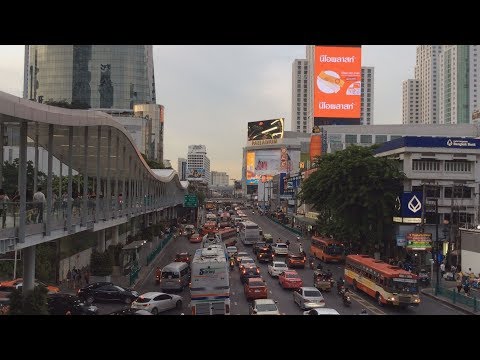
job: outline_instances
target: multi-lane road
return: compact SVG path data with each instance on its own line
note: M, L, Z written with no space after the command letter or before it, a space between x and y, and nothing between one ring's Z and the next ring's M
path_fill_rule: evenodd
M371 315L463 315L459 311L425 296L421 295L421 303L419 307L411 307L404 310L387 306L383 307L378 306L374 300L362 293L352 293L352 303L350 307L345 307L335 288L330 292L322 292L326 303L326 307L336 309L341 315L350 315L359 314L363 308ZM291 315L300 315L304 312L293 302L292 290L284 290L279 284L277 278L272 278L267 271L267 264L258 264L262 276L268 286L268 297L277 301L278 308L282 314ZM245 297L238 266L230 273L231 287L231 315L249 315L249 304ZM250 220L254 221L262 228L264 233L272 234L274 240L280 239L284 241L289 240L292 245L297 244L296 235L265 217L253 213L249 210L245 210ZM192 244L184 237L180 237L167 246L157 259L155 265L162 267L173 261L177 252L187 251L193 254L200 244ZM154 278L154 267L145 279L136 286L137 291L141 294L151 291L161 291ZM187 315L191 313L189 306L190 296L188 288L179 293L184 299L182 310L170 310L161 314L178 314L183 313ZM296 269L303 281L305 286L313 286L313 271L307 266L303 269ZM343 266L335 264L324 265L324 269L330 269L336 281L343 273ZM107 313L123 306L117 305L98 304L101 313ZM252 246L245 246L238 240L237 245L239 251L246 251L251 254L253 259ZM301 239L302 245L309 255L309 240Z

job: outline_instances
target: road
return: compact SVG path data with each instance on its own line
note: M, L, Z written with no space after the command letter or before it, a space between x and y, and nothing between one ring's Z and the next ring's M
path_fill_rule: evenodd
M421 294L421 305L417 307L410 307L404 310L388 306L382 307L378 306L374 300L362 293L352 293L352 303L350 307L345 307L335 289L330 292L322 292L326 303L326 307L336 309L341 315L350 315L359 314L363 308L371 315L465 315L461 312ZM304 312L294 303L292 292L284 289L280 286L277 279L270 276L267 270L268 264L261 263L259 266L261 274L267 285L270 298L276 300L280 313L288 315L300 315ZM246 300L240 278L238 266L230 273L231 287L231 315L249 315L249 305ZM279 238L283 241L289 240L292 247L297 244L296 235L263 216L255 215L249 210L244 210L251 220L255 222L262 228L264 233L271 233L275 241ZM176 253L186 251L193 254L200 244L191 244L184 236L173 241L159 256L156 260L156 266L162 267L173 261ZM161 291L154 278L154 267L144 282L135 287L140 294L152 291ZM183 308L163 312L162 315L178 315L182 313L187 315L191 313L189 306L190 296L188 288L176 294L183 296ZM303 281L305 286L313 286L313 271L308 266L304 269L296 269ZM119 304L97 304L102 314L108 313L126 306ZM324 265L324 269L330 268L335 280L343 275L343 266L334 264ZM251 254L254 259L251 246L244 246L241 242L237 242L238 251L246 251ZM309 255L309 242L306 238L301 240L304 249Z

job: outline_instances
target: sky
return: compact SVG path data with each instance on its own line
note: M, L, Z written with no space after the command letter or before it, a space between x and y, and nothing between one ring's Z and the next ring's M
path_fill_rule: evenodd
M164 158L169 159L176 170L178 157L186 157L188 145L197 144L206 145L211 164L211 171L225 171L234 179L241 179L242 149L247 143L247 122L282 117L286 119L286 131L291 129L292 60L306 58L306 45L270 46L259 45L173 46L154 46L154 57L157 103L165 106L164 142ZM402 81L414 77L415 45L367 45L362 47L362 66L374 66L374 124L401 124ZM24 45L0 45L0 90L21 97L23 84Z

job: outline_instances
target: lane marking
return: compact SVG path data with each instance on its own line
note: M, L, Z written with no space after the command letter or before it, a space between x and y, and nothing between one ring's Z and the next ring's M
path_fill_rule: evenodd
M236 302L234 302L234 305L237 306L239 304Z
M362 298L358 295L353 293L350 293L350 297L352 298L365 308L369 310L373 313L377 315L387 315L386 312L383 311L366 300Z

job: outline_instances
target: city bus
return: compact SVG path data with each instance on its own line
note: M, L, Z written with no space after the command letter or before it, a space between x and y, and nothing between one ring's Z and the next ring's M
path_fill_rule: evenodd
M227 260L225 246L222 244L212 244L209 240L204 238L203 247L196 251L191 264L191 279L190 290L192 315L230 315L230 291L228 261Z
M310 252L318 259L324 262L343 262L345 259L345 250L343 244L330 238L316 236L311 237L311 243Z
M258 241L260 241L260 232L259 228L257 224L251 221L246 221L239 223L239 225L240 230L239 231L240 238L243 244L246 245L252 245Z
M405 308L411 305L417 306L421 303L418 293L418 276L410 272L395 266L390 265L380 260L376 260L366 255L347 255L344 273L345 281L353 286L354 290L358 289L375 298L380 306L387 304L398 306Z
M202 235L207 235L205 234L213 233L217 231L216 222L212 221L208 221L203 225L202 230Z

